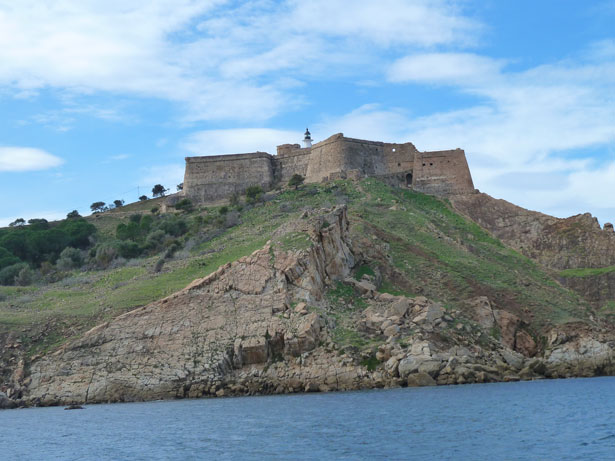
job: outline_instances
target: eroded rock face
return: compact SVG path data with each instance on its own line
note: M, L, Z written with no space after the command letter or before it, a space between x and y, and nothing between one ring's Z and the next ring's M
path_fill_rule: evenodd
M349 237L345 207L315 213L277 230L266 247L223 267L167 298L132 311L99 326L47 356L14 370L12 394L0 397L0 406L15 406L10 395L23 395L26 403L43 405L190 397L343 390L393 386L414 386L471 383L615 373L613 337L588 330L581 334L555 329L549 333L546 354L533 358L538 348L525 323L516 314L500 309L484 296L465 301L465 311L453 310L422 296L410 297L379 293L371 282L350 277L356 261ZM361 302L354 306L338 306L325 295L334 281L343 282ZM304 232L313 244L304 250L283 251L275 244L285 232ZM361 336L364 346L337 344L332 338L342 333Z
M602 229L597 220L588 213L578 215L563 219L557 218L519 207L503 200L495 199L486 194L469 194L451 197L451 202L455 209L466 215L507 244L548 267L555 269L602 267L615 265L615 234L609 229Z
M235 262L224 266L205 278L196 280L185 289L165 299L132 311L89 331L80 339L69 343L53 354L32 363L25 392L26 398L42 404L139 400L179 397L195 394L193 387L203 393L216 391L219 384L231 378L236 370L247 366L269 362L283 356L298 356L317 347L324 324L316 313L290 313L293 300L316 301L322 298L326 283L346 277L354 263L347 239L348 225L345 208L338 209L298 224L298 229L308 232L314 243L311 247L300 252L283 252L269 246ZM321 225L325 219L330 224L325 228Z
M602 268L615 266L615 235L612 225L606 223L603 229L590 213L581 214L564 219L557 218L521 208L506 201L495 199L486 194L468 194L450 197L451 203L456 210L467 216L508 245L546 267L557 270L576 268ZM572 277L561 277L560 282L583 296L597 307L601 307L610 300L615 299L615 278L606 273L594 276Z

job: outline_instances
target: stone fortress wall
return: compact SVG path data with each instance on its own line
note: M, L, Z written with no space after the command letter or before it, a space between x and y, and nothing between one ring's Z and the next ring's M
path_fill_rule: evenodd
M278 185L286 184L294 173L304 177L306 183L311 183L350 178L379 177L391 184L439 196L474 192L474 187L464 151L460 149L420 153L412 143L397 144L346 138L340 132L310 147L301 148L299 144L285 144L277 147L277 156L262 152L242 154L196 157L187 157L183 194L199 203L228 199L233 193L244 193L249 186L256 185L268 190Z

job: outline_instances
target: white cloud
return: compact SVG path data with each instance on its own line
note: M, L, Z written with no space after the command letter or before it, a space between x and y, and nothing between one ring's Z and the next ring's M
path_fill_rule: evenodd
M183 146L191 155L203 156L208 155L216 155L238 153L246 153L258 151L275 154L277 145L289 143L292 144L299 143L303 138L303 132L260 128L247 128L241 129L206 130L194 133L184 141Z
M480 27L477 23L461 15L456 2L441 0L404 0L354 1L350 4L345 0L314 0L308 1L295 0L290 3L294 7L290 17L294 28L309 33L321 33L329 36L346 37L356 37L385 46L394 45L414 45L429 46L454 43L468 43L473 41L474 34Z
M485 82L497 78L500 70L505 62L474 54L466 53L427 53L407 56L399 59L390 66L388 73L388 79L393 82L412 82L434 84L460 84L473 85Z
M63 163L62 159L51 154L43 150L34 148L22 147L0 146L0 172L19 172L49 169L58 166Z
M133 0L103 2L88 0L77 2L0 1L0 86L9 86L16 97L32 97L39 90L47 88L67 90L78 95L100 91L163 99L178 103L186 110L186 120L232 119L237 120L265 120L302 102L287 87L288 79L317 75L326 78L368 65L376 73L381 72L374 63L381 60L379 51L393 47L429 47L434 45L469 43L481 27L463 16L455 0L384 0L376 4L369 0L356 0L350 5L343 0L285 1L280 3L264 1L230 2L223 0L160 0L152 3ZM103 118L115 115L99 111L92 114ZM60 125L60 129L70 129L69 123ZM259 80L266 73L268 80Z

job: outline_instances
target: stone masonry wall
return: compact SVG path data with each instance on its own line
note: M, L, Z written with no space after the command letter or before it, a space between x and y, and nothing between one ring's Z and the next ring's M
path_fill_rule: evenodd
M214 201L230 197L234 193L244 193L249 186L257 185L266 190L270 189L273 182L273 169L270 154L259 152L256 153L199 157L186 157L186 169L184 181L184 194L196 202Z
M290 179L294 174L298 174L304 177L306 176L311 150L310 148L302 148L297 144L291 145L287 144L278 147L276 156L271 157L274 173L274 182L277 184L287 184Z
M396 173L412 171L413 170L415 157L419 153L415 146L411 143L398 144L392 143L384 143L383 148L384 159L388 173Z
M341 177L345 177L347 173L362 176L375 176L387 174L388 170L384 157L384 143L350 138L346 138L340 133L312 146L306 177L306 182L319 182Z
M214 201L230 197L234 193L243 193L250 185L258 185L267 191L276 185L283 185L295 174L300 174L309 183L349 178L356 179L369 176L378 177L400 187L411 187L418 191L443 196L454 194L473 192L474 187L464 151L459 149L445 151L419 152L412 143L395 144L348 138L339 133L308 148L302 148L297 144L278 145L276 157L262 152L247 154L226 155L210 157L186 157L186 172L184 182L184 194L197 202Z
M415 159L413 173L413 188L419 191L435 195L446 195L470 192L474 191L474 186L465 155L464 151L460 149L454 149L456 150L424 152L418 154Z

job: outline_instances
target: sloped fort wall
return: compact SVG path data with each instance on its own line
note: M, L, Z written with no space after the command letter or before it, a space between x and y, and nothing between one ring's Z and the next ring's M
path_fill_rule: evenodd
M187 157L183 191L186 196L197 202L207 202L228 198L234 193L243 193L250 185L257 185L266 190L281 184L286 184L294 173L304 177L306 182L320 182L344 178L380 177L392 184L436 195L447 195L474 192L474 187L464 151L460 149L431 152L419 152L412 143L395 144L347 138L339 133L309 148L302 148L297 144L285 144L278 147L276 156L261 152L242 154L198 157Z

